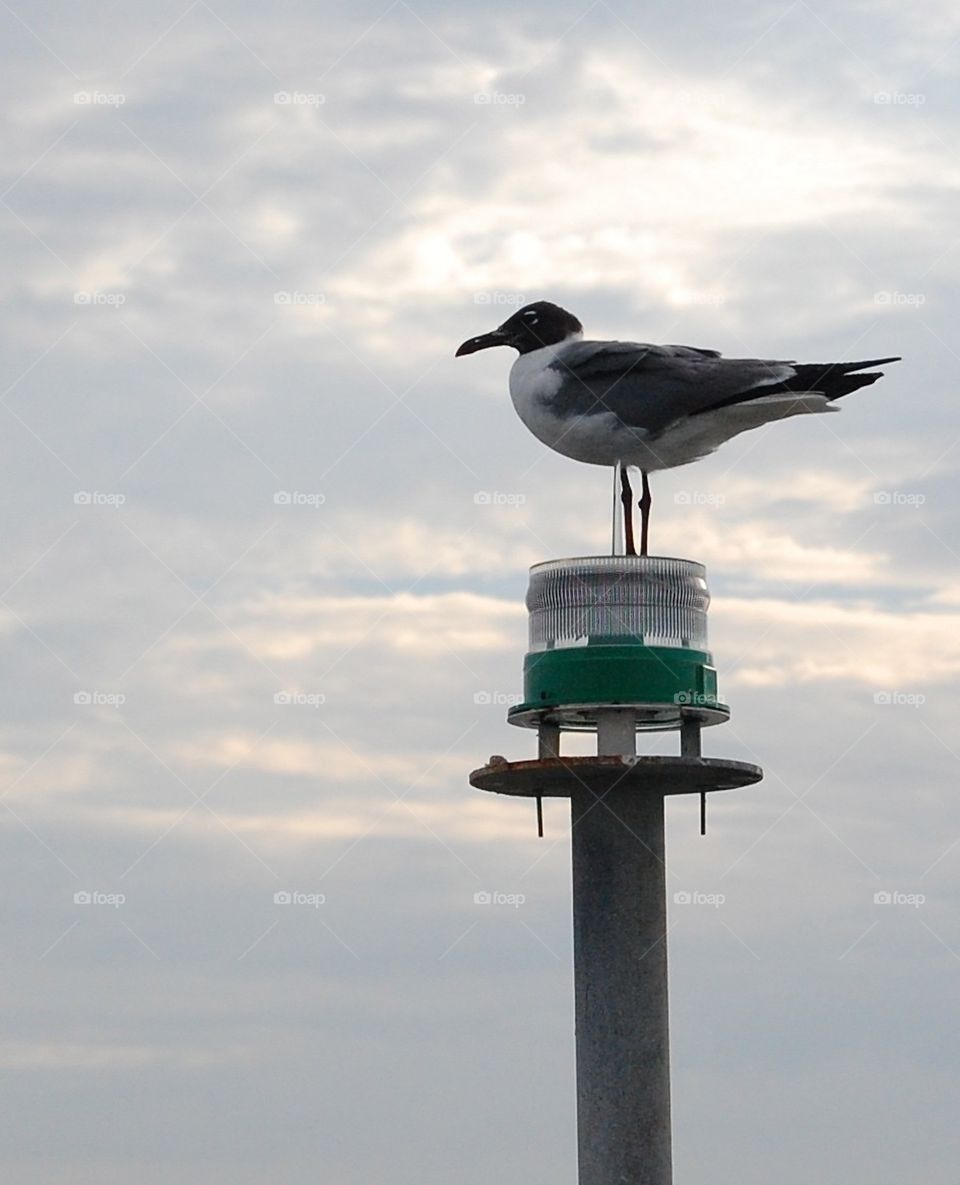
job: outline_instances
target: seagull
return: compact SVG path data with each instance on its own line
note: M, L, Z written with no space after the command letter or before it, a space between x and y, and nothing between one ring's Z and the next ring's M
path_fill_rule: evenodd
M573 314L546 300L523 306L494 331L464 341L455 352L457 357L495 346L511 346L519 352L508 377L511 399L520 419L539 440L558 453L584 463L619 467L627 554L636 554L633 533L633 497L627 466L641 469L641 555L647 554L651 498L648 474L700 460L737 434L794 415L837 411L832 402L883 377L867 368L901 360L894 357L847 363L798 363L791 361L723 358L719 351L676 345L657 345L616 341L584 341L582 324Z

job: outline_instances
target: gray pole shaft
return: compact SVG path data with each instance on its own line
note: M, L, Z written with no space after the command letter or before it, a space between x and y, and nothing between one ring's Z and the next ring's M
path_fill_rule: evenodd
M651 788L648 793L633 787L628 791L614 789L600 799L589 791L579 790L572 796L572 831L579 1165L579 1185L672 1185L663 794Z

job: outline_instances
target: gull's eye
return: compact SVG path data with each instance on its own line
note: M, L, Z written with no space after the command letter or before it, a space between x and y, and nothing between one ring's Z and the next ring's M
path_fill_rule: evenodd
M538 316L536 312L531 311L524 314L524 317L529 319L529 324L535 324L538 320Z

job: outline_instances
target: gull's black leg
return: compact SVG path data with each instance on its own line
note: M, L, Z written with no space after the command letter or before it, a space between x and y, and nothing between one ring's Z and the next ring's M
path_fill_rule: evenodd
M623 507L625 542L625 554L630 555L636 555L633 525L633 495L626 464L621 463L620 469L621 485L621 499Z
M652 501L647 472L641 469L642 483L642 496L639 502L639 506L641 513L641 543L640 554L645 557L648 553L648 541L649 517Z

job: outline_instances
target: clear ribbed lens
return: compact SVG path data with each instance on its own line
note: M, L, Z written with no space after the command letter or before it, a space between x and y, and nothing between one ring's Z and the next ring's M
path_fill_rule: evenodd
M529 611L530 652L585 645L637 644L707 650L707 613L709 598L703 565L694 562L663 557L599 556L546 562L532 567L526 604Z

